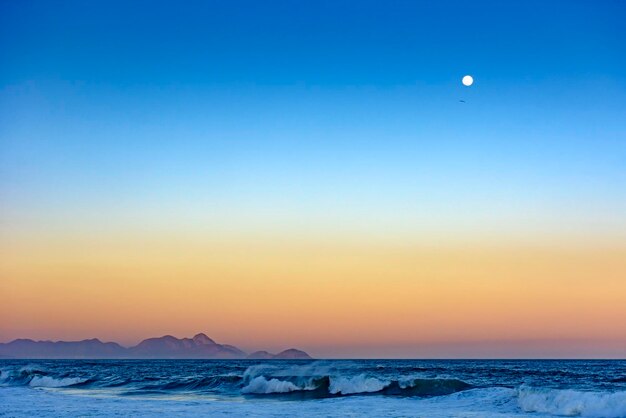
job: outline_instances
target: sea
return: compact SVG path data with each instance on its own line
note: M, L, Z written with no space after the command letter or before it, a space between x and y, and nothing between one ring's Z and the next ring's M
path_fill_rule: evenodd
M600 417L626 417L626 360L342 360L291 361L225 360L0 360L0 417L122 417L177 416L322 417L555 417L561 416Z

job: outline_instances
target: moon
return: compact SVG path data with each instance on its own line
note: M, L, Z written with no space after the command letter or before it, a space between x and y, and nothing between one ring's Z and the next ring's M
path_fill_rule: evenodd
M462 81L463 85L467 86L471 86L472 85L474 81L472 76L468 75L465 75L462 79Z

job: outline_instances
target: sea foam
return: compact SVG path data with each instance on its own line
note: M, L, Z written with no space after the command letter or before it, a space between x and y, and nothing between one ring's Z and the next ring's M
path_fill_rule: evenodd
M283 393L287 393L304 389L289 381L285 381L274 378L267 380L264 376L259 376L252 379L248 385L242 388L241 392L245 394L260 394Z
M35 376L29 381L29 386L34 387L46 387L53 388L64 387L73 385L85 382L87 379L75 378L55 378L48 376Z
M346 377L330 378L329 393L334 394L341 394L346 395L350 394L365 393L378 392L382 390L391 383L387 381L383 381L373 377L368 377L362 374L357 376L349 378Z
M539 388L523 386L517 389L518 404L521 409L526 412L535 412L566 416L596 417L613 418L626 417L626 391L610 393L602 392L587 392L572 390L563 390Z

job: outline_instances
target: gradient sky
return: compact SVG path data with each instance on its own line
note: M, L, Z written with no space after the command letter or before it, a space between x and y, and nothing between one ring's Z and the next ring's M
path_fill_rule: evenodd
M258 2L58 1L0 1L0 342L22 337L65 340L97 337L129 344L156 335L190 336L199 332L246 349L279 349L294 345L322 357L626 357L626 2L618 1L390 1L281 1ZM476 83L467 89L459 80L472 73Z

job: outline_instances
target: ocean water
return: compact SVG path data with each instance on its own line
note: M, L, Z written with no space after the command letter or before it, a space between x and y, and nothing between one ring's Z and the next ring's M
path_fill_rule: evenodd
M151 360L0 360L0 417L100 416L161 416L342 417L542 417L565 416L598 417L626 417L626 361L574 361L368 360L286 361Z

